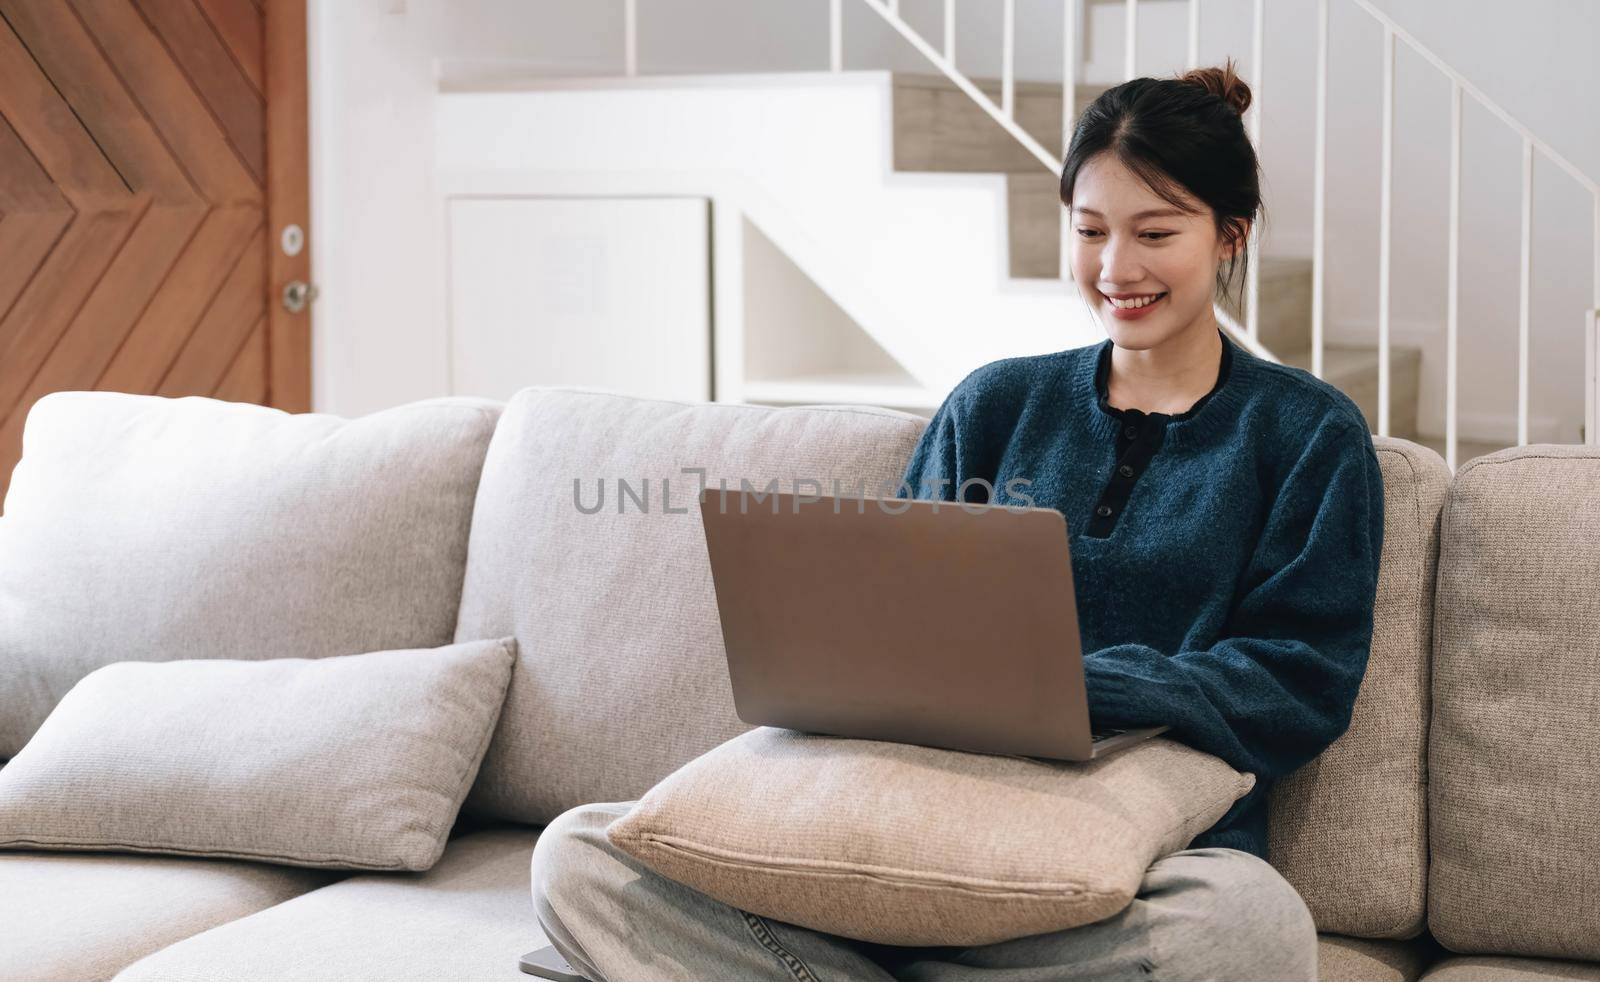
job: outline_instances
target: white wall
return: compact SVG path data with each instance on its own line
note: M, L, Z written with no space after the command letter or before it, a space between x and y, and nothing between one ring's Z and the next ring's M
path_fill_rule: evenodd
M623 60L621 0L579 4L550 0L312 0L314 229L318 233L317 406L358 412L443 389L436 347L426 234L434 67L451 76L517 71L618 74ZM1515 5L1472 5L1469 17L1458 0L1375 0L1378 5L1589 174L1600 175L1599 66L1600 6L1585 0L1526 0ZM1461 371L1464 434L1510 438L1514 421L1520 159L1518 140L1470 103L1466 116ZM1381 31L1352 2L1332 0L1329 215L1330 338L1351 341L1376 336L1378 246L1379 62ZM1393 338L1425 347L1422 429L1442 434L1448 84L1402 46L1398 61ZM813 70L827 66L826 0L643 0L639 5L639 67L642 72ZM1577 420L1583 411L1578 312L1591 303L1590 203L1553 166L1536 167L1533 416ZM1274 0L1268 7L1264 148L1270 253L1310 255L1315 0ZM855 0L844 0L846 68L883 67L927 72L919 56ZM1017 0L1020 77L1059 80L1061 25L1059 0ZM1147 0L1141 7L1140 73L1163 74L1183 68L1188 4L1174 0ZM998 3L962 0L956 60L972 75L999 75ZM1086 0L1082 32L1089 51L1085 81L1121 79L1122 3ZM1208 64L1231 54L1249 71L1249 0L1206 0L1201 57ZM938 42L942 0L901 0L907 17ZM1535 438L1575 438L1575 430L1550 435L1535 426Z
M313 276L320 293L313 309L313 408L318 411L356 415L446 391L445 340L436 316L432 203L434 35L430 4L401 0L311 0L308 4Z

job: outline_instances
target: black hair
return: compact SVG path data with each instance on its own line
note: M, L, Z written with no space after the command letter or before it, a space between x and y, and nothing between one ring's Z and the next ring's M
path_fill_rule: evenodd
M1246 222L1262 211L1259 162L1242 120L1253 99L1248 85L1237 75L1231 58L1223 67L1199 68L1171 78L1138 77L1107 90L1085 109L1075 126L1064 161L1060 184L1060 202L1070 208L1077 176L1088 160L1108 151L1166 201L1190 212L1193 204L1183 198L1183 191L1211 208L1217 234L1229 243L1242 240ZM1248 253L1241 247L1218 273L1217 288L1224 296L1241 262L1248 276Z

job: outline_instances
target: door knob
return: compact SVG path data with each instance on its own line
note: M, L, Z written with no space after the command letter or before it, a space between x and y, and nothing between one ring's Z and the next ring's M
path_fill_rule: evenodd
M285 285L282 294L282 304L284 309L291 313L298 313L304 310L309 303L316 298L318 290L315 286L299 280L294 280Z

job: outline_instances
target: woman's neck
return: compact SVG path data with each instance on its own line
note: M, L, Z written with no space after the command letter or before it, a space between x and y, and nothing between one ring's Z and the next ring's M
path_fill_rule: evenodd
M1214 388L1219 376L1223 341L1215 319L1178 334L1156 347L1143 350L1127 349L1113 345L1106 392L1107 402L1114 408L1177 415L1185 412Z

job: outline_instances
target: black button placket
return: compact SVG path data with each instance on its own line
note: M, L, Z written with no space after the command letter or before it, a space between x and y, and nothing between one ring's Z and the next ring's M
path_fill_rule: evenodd
M1091 537L1102 538L1109 537L1124 511L1136 483L1145 474L1152 459L1161 446L1169 416L1158 413L1145 413L1136 409L1122 410L1122 421L1117 438L1117 458L1109 480L1099 496L1083 534Z

